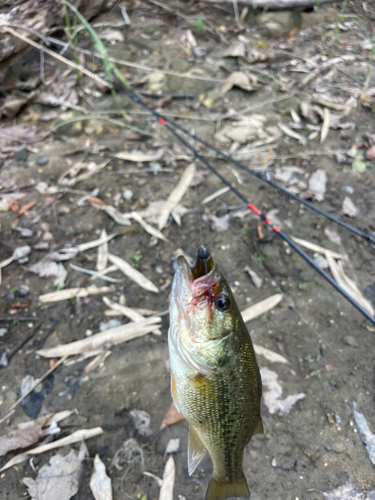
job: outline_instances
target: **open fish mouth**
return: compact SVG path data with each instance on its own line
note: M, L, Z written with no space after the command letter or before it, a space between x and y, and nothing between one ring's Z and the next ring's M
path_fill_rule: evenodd
M212 305L217 294L220 278L217 266L213 261L211 255L205 247L200 247L198 251L197 261L192 270L183 256L177 257L177 267L173 283L170 299L170 305L176 307L179 317L186 316L194 313L197 309L202 310Z

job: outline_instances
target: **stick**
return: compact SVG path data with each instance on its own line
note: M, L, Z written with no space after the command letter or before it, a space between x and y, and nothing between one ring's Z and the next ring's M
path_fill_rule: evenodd
M6 420L14 413L15 409L33 390L47 377L59 366L67 359L69 355L64 355L61 359L48 370L47 371L43 376L35 381L31 388L12 405L9 411L0 421L0 423L4 422Z
M48 54L52 57L56 59L70 67L79 71L92 79L106 88L110 89L113 86L107 82L97 75L93 73L88 70L83 66L75 63L43 46L35 42L31 39L21 34L9 27L5 26L4 25L3 30L19 39L43 52Z
M318 4L316 0L237 0L238 5L239 4L251 6L254 9L258 8L278 10L290 9L291 8L310 7L314 7ZM217 4L232 4L234 0L204 0L204 3ZM343 0L319 0L319 4L342 3Z

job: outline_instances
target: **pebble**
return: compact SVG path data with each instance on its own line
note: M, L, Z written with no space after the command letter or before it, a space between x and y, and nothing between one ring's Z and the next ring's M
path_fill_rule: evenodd
M128 189L123 192L123 198L128 201L133 197L133 193L132 190Z
M25 296L29 293L30 289L30 287L26 285L22 284L21 284L17 286L17 295L21 297Z
M7 333L7 329L5 328L0 328L0 337L2 337Z
M113 319L106 322L100 322L99 327L100 332L116 327L121 325L121 323L119 320Z
M85 332L85 336L88 337L92 335L93 333L93 331L89 329L88 328Z
M335 422L339 424L343 421L342 420L340 416L336 414L337 415L334 415Z
M45 154L40 154L37 159L36 163L38 164L36 165L42 166L46 165L49 161L49 158L44 155Z
M345 189L346 192L350 194L353 194L354 192L354 191L353 187L349 186L346 186Z
M273 458L271 462L271 466L273 467L277 467L277 462L276 458Z

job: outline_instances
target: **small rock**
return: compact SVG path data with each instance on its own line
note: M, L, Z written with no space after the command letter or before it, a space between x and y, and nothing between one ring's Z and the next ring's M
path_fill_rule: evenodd
M85 332L85 336L88 337L92 335L93 333L93 331L89 329L88 328Z
M336 414L337 415L334 415L335 422L339 424L343 421L342 420L340 416Z
M6 296L6 300L13 301L15 298L15 294L13 292L9 292Z
M311 176L308 183L309 189L314 193L316 201L320 202L324 200L324 195L326 191L326 187L327 177L325 171L321 169L317 169Z
M8 330L5 328L0 328L0 337L2 337L6 334Z
M346 192L350 194L353 194L354 192L354 191L353 187L349 186L346 186L345 189Z
M342 205L342 210L344 214L349 216L350 217L354 217L359 215L360 211L358 207L354 205L353 201L348 197L345 197L345 198Z
M25 296L29 293L30 289L30 287L26 285L22 284L21 284L17 286L17 295L21 297Z
M132 190L128 189L123 192L123 198L128 201L133 197L133 193Z
M315 254L314 257L314 261L317 265L323 269L327 269L329 266L327 261L322 254Z
M3 367L7 367L8 363L8 361L7 356L5 351L0 354L0 366Z
M271 465L273 467L277 467L277 462L276 458L272 458Z
M26 245L19 247L14 250L13 255L14 260L16 260L20 262L22 260L30 253L31 249L31 247L27 245Z
M355 338L351 336L348 335L343 338L343 341L348 345L352 347L357 347L358 345L358 344Z
M99 327L99 329L101 332L109 329L114 328L121 325L122 324L119 320L113 319L106 322L100 322Z
M37 159L36 163L38 164L36 165L42 166L46 165L49 161L49 158L44 155L45 154L40 154Z

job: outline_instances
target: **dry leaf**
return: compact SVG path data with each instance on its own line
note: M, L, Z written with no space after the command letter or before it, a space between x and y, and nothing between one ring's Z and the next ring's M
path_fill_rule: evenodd
M112 301L106 297L103 297L103 301L107 306L116 311L118 311L122 314L127 317L132 321L142 321L145 319L143 315L138 312L134 309L125 306ZM159 335L161 335L161 333L160 329L155 329L152 333Z
M283 298L283 294L275 294L262 301L261 301L254 305L247 308L241 312L244 322L246 323L268 311L273 308L280 303Z
M137 430L141 435L148 436L152 435L152 430L150 429L151 419L150 415L146 412L142 410L135 410L137 409L130 411L130 416L132 417L134 425Z
M282 132L283 132L287 135L297 140L303 145L305 146L307 143L307 138L302 135L296 132L292 129L286 125L280 122L279 121L278 126Z
M350 217L355 217L359 215L360 211L358 207L354 205L353 201L348 197L344 198L342 206L342 210L344 214L349 216Z
M33 201L29 203L26 203L28 204L22 206L18 211L18 216L20 216L22 215L32 208L37 204L37 201Z
M75 298L86 297L90 295L95 295L103 293L109 293L114 291L114 287L101 287L91 286L86 288L74 288L62 290L41 295L38 297L40 302L43 303L57 302L63 300L69 300Z
M122 233L121 231L117 231L107 236L101 236L99 239L84 243L78 245L74 247L66 248L61 249L60 252L68 253L77 252L83 252L89 249L95 248L112 239Z
M164 148L160 148L160 149L153 153L146 154L142 152L137 152L131 153L124 151L113 155L117 158L129 161L136 162L155 162L161 160L163 157L165 152Z
M56 455L50 458L49 464L45 465L40 469L36 480L27 477L23 478L23 483L28 487L28 492L32 500L70 500L78 491L80 478L82 470L82 462L86 455L84 450L85 446L79 452L72 450L66 456Z
M112 500L112 489L111 480L106 473L106 469L104 464L101 460L98 454L95 454L94 465L92 475L90 481L90 487L93 494L95 500Z
M268 409L271 414L274 414L279 411L285 414L289 413L293 405L299 400L305 398L305 394L301 393L289 396L283 400L281 398L283 390L282 386L278 380L278 376L276 372L272 371L265 367L260 369L263 389L263 400Z
M346 483L346 484L335 489L325 492L323 492L324 500L374 500L375 496L373 491L360 491L357 486L353 483Z
M328 135L331 122L331 116L329 110L325 107L323 111L323 122L321 130L321 134L320 143L324 142Z
M175 402L172 402L165 415L162 421L160 429L161 430L167 426L172 425L181 421L185 419L184 418L180 412L177 409L174 403Z
M98 427L90 429L83 429L79 430L68 436L47 444L42 445L15 456L2 467L1 472L13 466L23 462L23 461L32 456L46 452L59 447L65 446L85 440L94 437L103 433L102 428Z
M140 286L146 290L150 291L154 293L160 293L157 287L141 273L137 269L133 268L130 264L123 259L119 257L109 253L108 256L110 262L117 266L119 270L120 270L128 277Z
M245 266L244 270L247 271L255 287L259 289L262 285L263 281L263 279L258 276L255 271L252 270L249 266Z
M63 345L52 348L39 350L37 354L44 357L51 358L59 358L65 355L73 355L90 352L90 355L97 355L96 350L105 344L107 345L115 345L137 338L153 331L156 327L160 325L161 321L161 317L152 317L139 322L133 322L103 331L86 338Z
M206 204L210 202L216 198L230 191L230 189L229 187L225 187L218 190L212 194L203 199L201 203L202 205Z
M39 425L35 425L25 429L10 430L7 434L0 437L0 456L2 456L9 452L9 451L28 447L37 442L44 433L42 429L42 423Z
M42 277L56 276L58 278L54 281L54 285L59 287L63 287L68 273L64 267L61 263L57 264L56 262L52 261L41 261L29 267L29 271L30 271Z
M162 230L166 223L170 214L174 208L176 208L180 201L183 197L189 187L194 175L195 171L195 163L193 162L187 167L182 175L178 184L173 190L162 208L159 216L158 225L159 230Z
M138 222L145 230L146 231L153 236L166 242L170 242L169 241L160 231L144 221L140 214L136 212L132 212L131 214L132 218Z
M224 50L223 57L240 57L244 59L245 59L246 53L246 49L245 45L241 42L237 41L232 45L225 51Z
M279 354L264 347L256 344L254 344L254 349L256 354L258 355L262 355L264 358L273 363L277 363L288 364L289 362L287 359Z
M240 71L232 72L225 81L221 89L221 94L225 94L230 91L234 87L238 87L244 90L250 91L254 91L258 88L257 81L256 77Z
M97 258L96 268L99 273L104 270L107 266L108 260L108 241L106 240L107 236L106 230L102 229L100 238L103 240L103 243L98 247Z
M317 245L306 240L305 240L298 238L292 237L293 241L298 244L315 252L317 252L325 255L328 254L335 259L344 259L344 256L338 253Z
M172 456L170 456L167 461L164 469L163 476L163 482L159 494L159 500L173 500L173 491L175 480L175 464L174 460Z
M69 264L71 268L78 271L103 280L112 283L121 283L122 280L113 278L106 276L105 275L93 270L89 270L84 268L82 268L73 264Z
M324 230L324 233L330 241L338 245L341 245L341 238L339 234L335 230L328 226L326 226Z
M324 200L324 195L326 191L326 187L327 177L325 171L322 169L317 169L310 177L308 184L309 188L314 194L315 199L320 202Z
M364 415L356 410L356 403L353 403L354 409L354 417L358 427L360 434L361 438L365 445L367 453L372 463L375 465L375 434L371 431Z
M107 160L99 164L94 163L96 162L90 162L87 166L85 172L75 177L79 170L85 166L81 163L80 163L70 169L60 176L58 183L66 185L71 187L82 181L87 179L98 173L101 170L108 164L110 160ZM65 182L65 179L68 175L74 177L69 180Z

